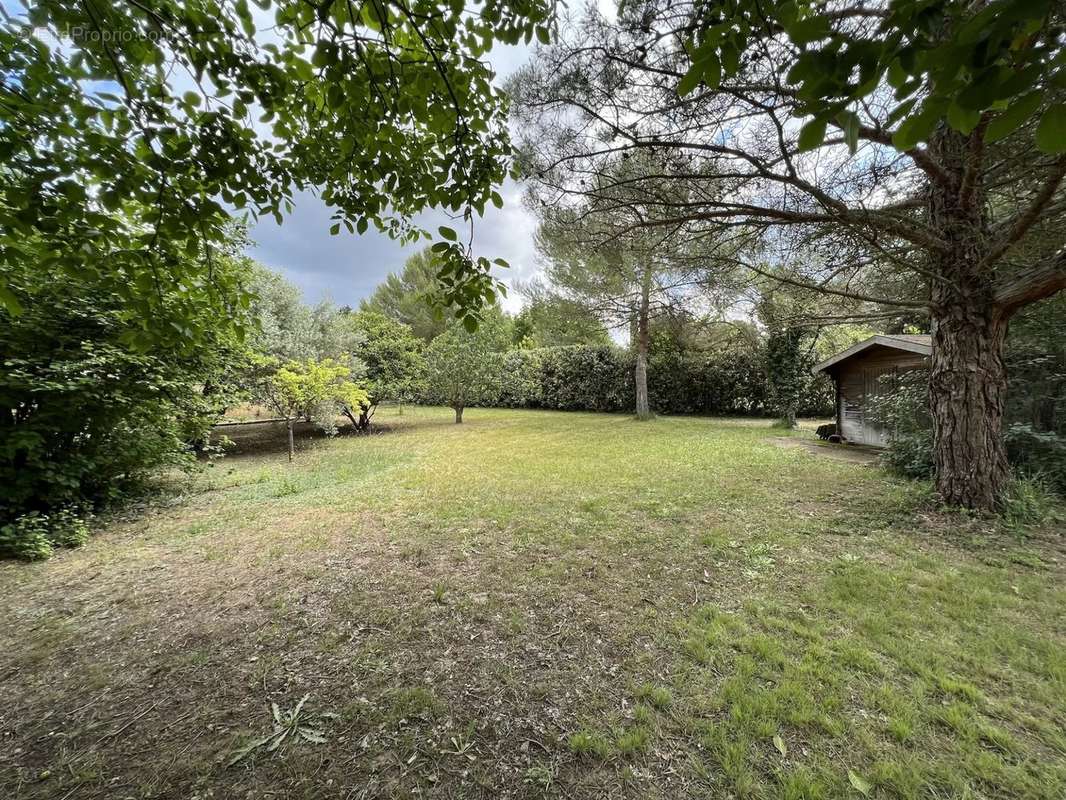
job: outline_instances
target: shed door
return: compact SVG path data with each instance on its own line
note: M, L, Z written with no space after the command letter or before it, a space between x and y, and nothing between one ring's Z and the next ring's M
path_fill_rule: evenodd
M863 412L864 378L863 374L858 369L847 372L840 377L840 409L841 433L847 441L859 443L864 442L863 428L864 416Z
M865 444L884 447L889 443L889 430L880 423L870 407L870 399L875 396L887 394L895 390L896 378L896 369L893 365L889 367L867 367L863 369L864 403L864 411L862 429L862 440Z

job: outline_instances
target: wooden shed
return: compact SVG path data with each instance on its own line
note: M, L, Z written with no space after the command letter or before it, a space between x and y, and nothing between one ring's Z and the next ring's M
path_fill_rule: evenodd
M927 369L932 349L931 335L875 335L850 347L813 367L815 373L824 372L833 379L836 389L836 431L847 442L882 447L887 445L889 432L879 425L867 410L866 397L891 392L898 383L900 374L908 370Z

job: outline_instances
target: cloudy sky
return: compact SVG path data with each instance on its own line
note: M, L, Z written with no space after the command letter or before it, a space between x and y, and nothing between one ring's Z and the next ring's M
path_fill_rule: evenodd
M334 237L329 234L331 222L329 208L311 193L297 197L295 210L279 225L271 218L265 218L252 228L251 237L255 243L250 255L271 268L281 272L304 291L306 301L330 299L339 304L354 304L371 293L388 273L399 271L409 254L429 243L423 242L405 247L372 229L363 235L349 234L344 230ZM535 222L522 205L522 187L509 182L500 190L505 203L501 210L489 205L483 218L475 220L474 237L475 255L505 259L511 268L497 271L497 275L510 286L514 280L526 280L536 273L533 237ZM497 74L497 83L501 83L530 57L530 49L524 46L512 47L497 46L491 53L490 60ZM441 225L455 225L444 212L427 212L416 219L426 230L434 231ZM512 291L504 305L510 310L517 310L522 300Z

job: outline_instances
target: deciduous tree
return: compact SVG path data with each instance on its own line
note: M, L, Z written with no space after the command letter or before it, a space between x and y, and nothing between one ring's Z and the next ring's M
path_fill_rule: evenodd
M369 403L357 422L357 427L366 430L377 405L384 401L410 402L416 397L424 380L425 364L423 353L424 343L414 336L407 325L374 311L363 311L348 315L347 324L360 334L363 340L358 352L360 360L365 366L365 386L369 396Z
M317 190L336 214L332 231L365 232L371 225L406 242L430 236L411 222L412 215L429 207L445 208L469 222L489 204L502 202L494 187L508 174L508 140L502 98L485 57L496 40L511 44L546 37L550 8L539 2L442 3L431 0L259 0L255 12L246 0L162 0L150 3L105 0L77 3L41 0L20 14L0 19L0 153L4 162L0 200L0 303L17 314L19 300L8 284L6 265L47 263L85 277L124 300L131 318L153 319L165 305L176 326L145 325L138 335L141 344L163 337L199 344L201 310L210 307L225 319L241 296L211 264L233 209L282 219L298 190ZM453 229L441 229L440 299L473 319L496 287L487 259L473 259Z
M265 364L258 390L258 397L286 421L288 440L288 456L290 463L294 456L294 423L302 418L313 421L328 432L335 432L337 415L344 413L351 419L368 400L367 392L350 379L350 368L331 359L292 361L280 366Z

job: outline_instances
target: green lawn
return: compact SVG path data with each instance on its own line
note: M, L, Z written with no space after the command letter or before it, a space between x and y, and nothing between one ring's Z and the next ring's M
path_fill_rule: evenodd
M642 424L622 416L472 409L457 427L446 409L381 412L389 433L306 442L291 466L280 449L224 459L162 501L106 528L84 548L36 565L0 564L0 798L341 798L861 798L1048 798L1066 797L1066 568L1063 533L1051 525L1022 534L935 511L923 485L894 480L877 469L783 447L765 421L665 418ZM327 739L319 744L287 737L273 756L263 746L227 768L239 749L271 733L271 701L287 713L307 694L302 719Z

